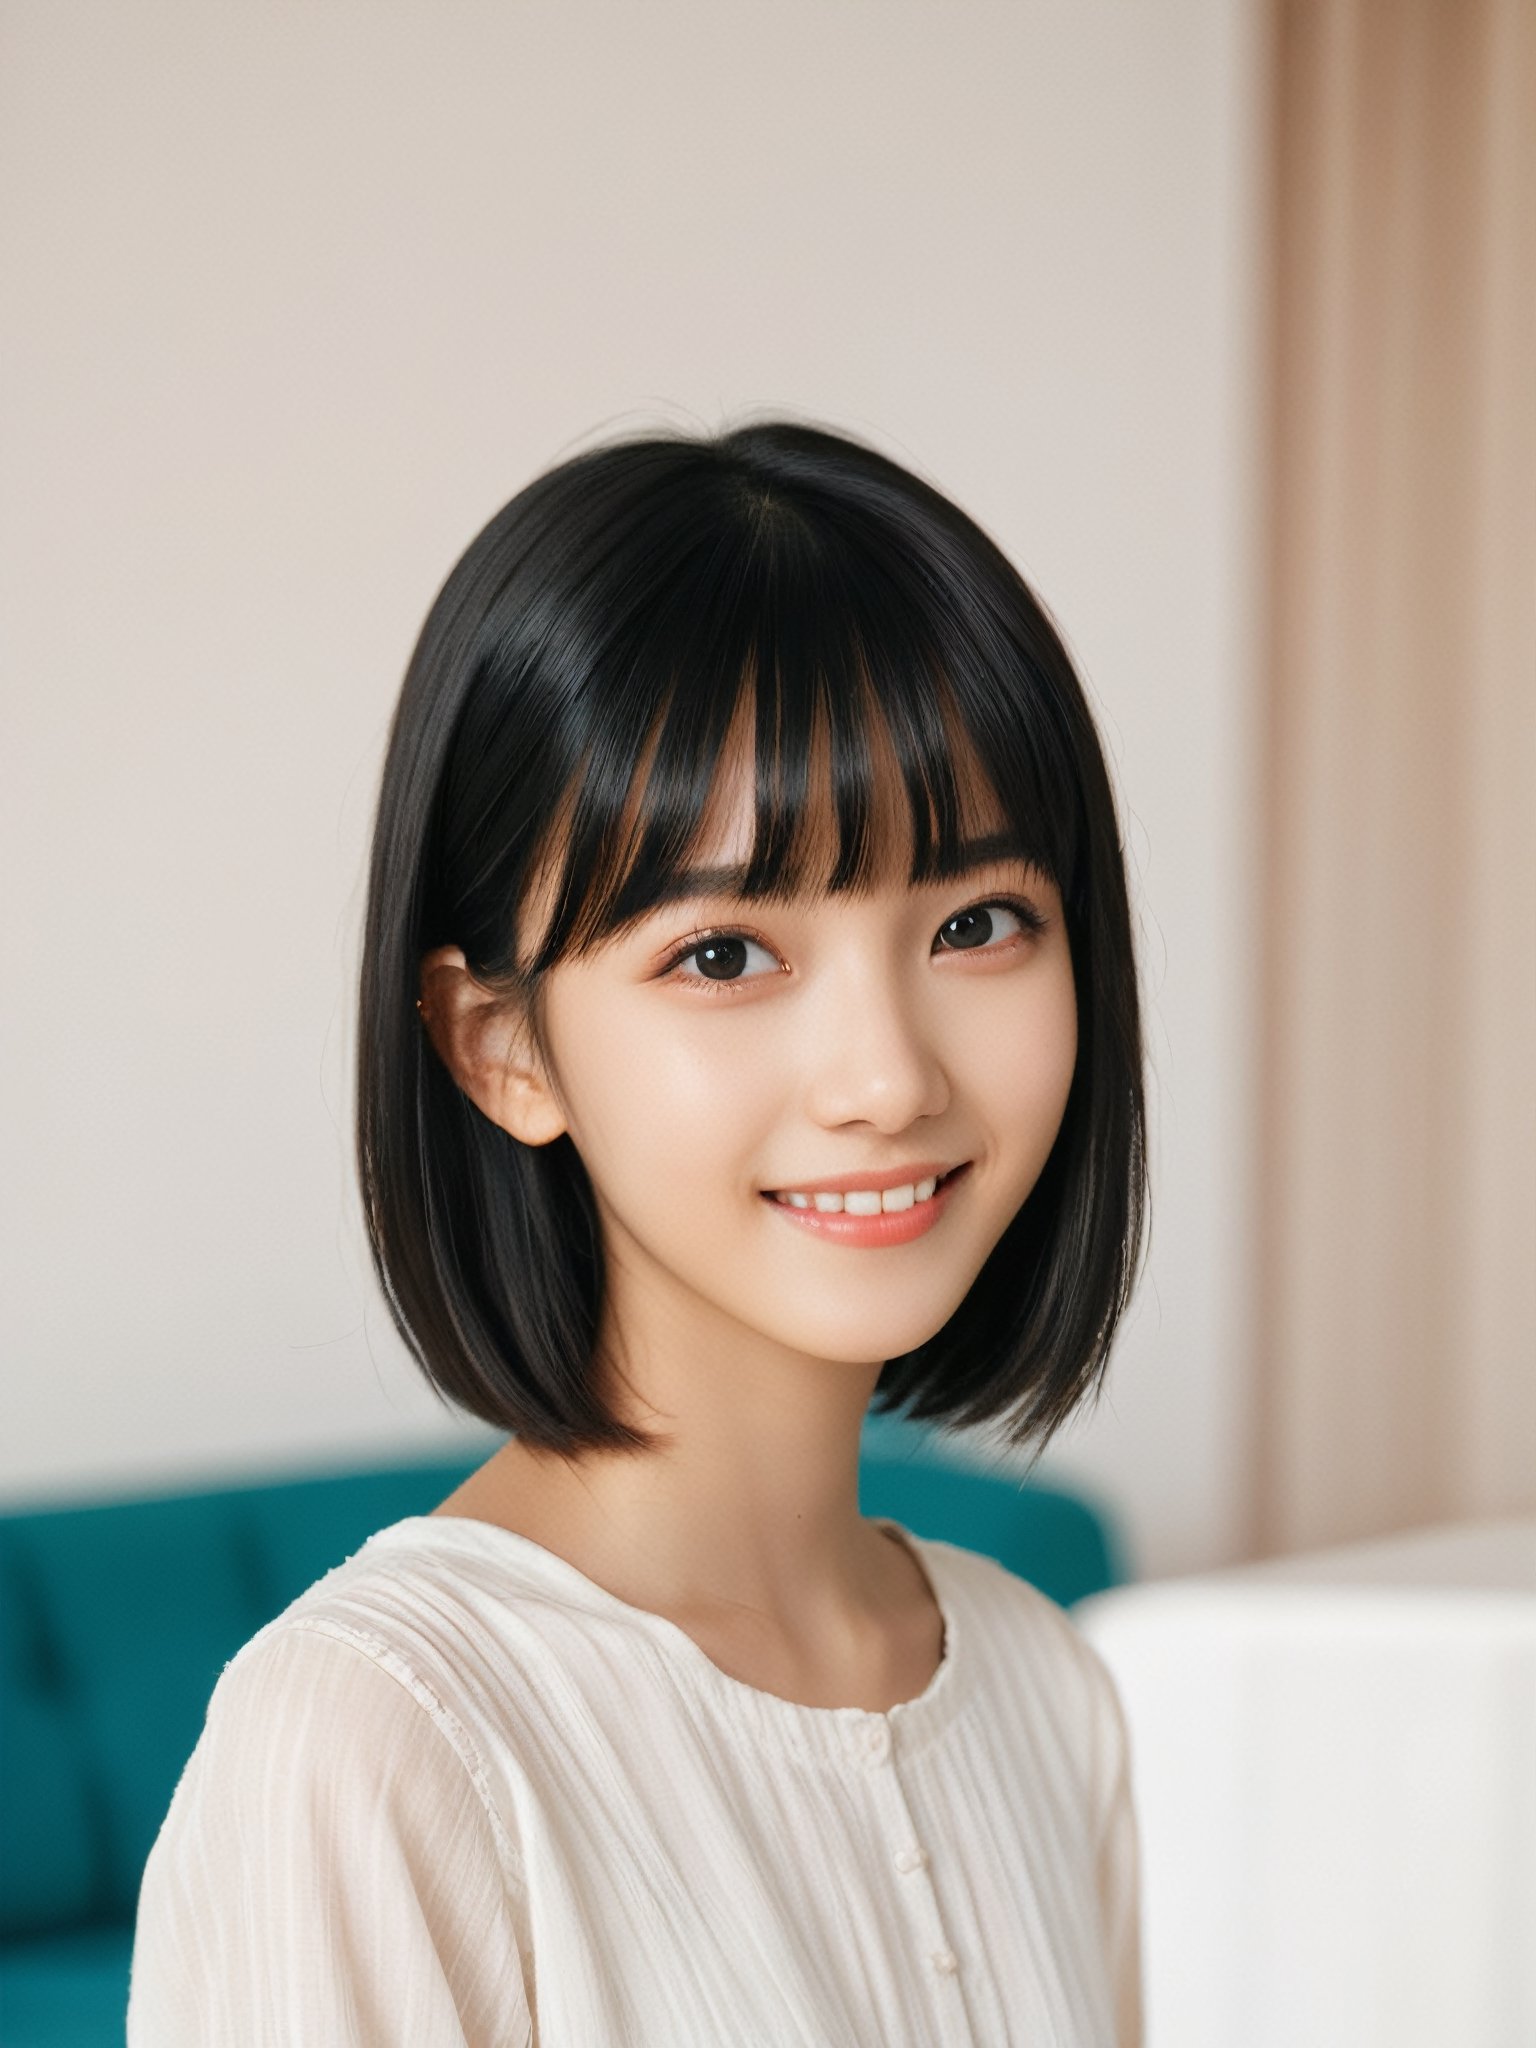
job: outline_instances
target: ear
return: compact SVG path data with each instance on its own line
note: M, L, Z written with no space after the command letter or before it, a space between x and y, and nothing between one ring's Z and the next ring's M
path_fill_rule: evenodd
M515 1016L504 1000L473 977L461 948L443 945L422 956L419 1010L437 1053L461 1089L489 1119L526 1145L547 1144L566 1130L565 1117L538 1056L526 1018Z

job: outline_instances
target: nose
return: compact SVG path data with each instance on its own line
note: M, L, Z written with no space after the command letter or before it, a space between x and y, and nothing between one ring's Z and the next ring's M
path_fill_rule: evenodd
M826 1128L862 1122L888 1135L898 1135L922 1118L941 1114L950 1101L949 1079L934 1028L919 999L901 987L897 976L881 977L866 973L844 976L811 1022L811 1079L808 1113Z

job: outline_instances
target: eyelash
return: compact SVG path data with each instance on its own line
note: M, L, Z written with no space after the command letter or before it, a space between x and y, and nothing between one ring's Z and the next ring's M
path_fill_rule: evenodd
M717 927L692 934L675 948L660 971L660 978L670 977L681 963L712 942L733 938L745 939L762 946L770 952L774 950L760 935L740 927ZM946 923L977 910L1001 907L1012 912L1030 935L1040 932L1049 921L1031 903L1013 896L999 895L977 901L952 914ZM745 977L722 981L696 975L677 976L682 985L696 987L710 995L729 994L759 977ZM1006 950L1002 947L978 949L985 952Z

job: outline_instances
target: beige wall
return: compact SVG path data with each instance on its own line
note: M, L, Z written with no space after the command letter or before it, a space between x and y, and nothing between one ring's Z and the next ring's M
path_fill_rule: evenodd
M539 4L75 5L8 0L0 100L4 383L6 1374L0 1493L13 1500L471 1440L415 1383L366 1273L348 1154L349 1056L363 849L386 719L416 627L441 577L479 524L536 470L608 426L789 408L865 434L932 475L995 531L1056 612L1085 668L1124 796L1145 947L1156 1166L1152 1260L1104 1400L1047 1459L1122 1505L1143 1570L1172 1570L1234 1554L1246 1383L1248 1060L1253 959L1252 360L1260 40L1251 0L972 0L972 4Z

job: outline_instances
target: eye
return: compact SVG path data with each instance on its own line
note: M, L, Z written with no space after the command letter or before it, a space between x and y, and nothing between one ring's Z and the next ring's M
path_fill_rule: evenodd
M746 953L754 949L766 956L781 971L782 965L762 942L743 932L725 929L693 936L673 955L662 971L665 977L688 960L698 960L700 972L675 976L686 985L699 986L708 994L747 978L744 971Z
M1033 933L1044 928L1046 920L1032 905L1020 899L995 899L969 907L947 920L940 930L934 950L976 951L981 950L1004 950L1000 947L989 947L989 942L998 935L996 913L1002 912L1004 919L1012 917L1024 932ZM1005 940L1019 935L1007 930L1005 925L1000 936Z
M740 929L724 928L691 935L671 956L660 971L662 978L673 978L706 994L724 993L746 981L763 977L748 972L750 953L755 950L771 963L772 971L784 972L784 965L765 943ZM1023 899L999 898L968 907L945 921L936 938L932 951L997 952L1008 951L1008 941L1042 930L1048 920L1032 905ZM676 972L688 961L697 961L698 972ZM1011 917L1019 930L1010 932L1006 923Z

